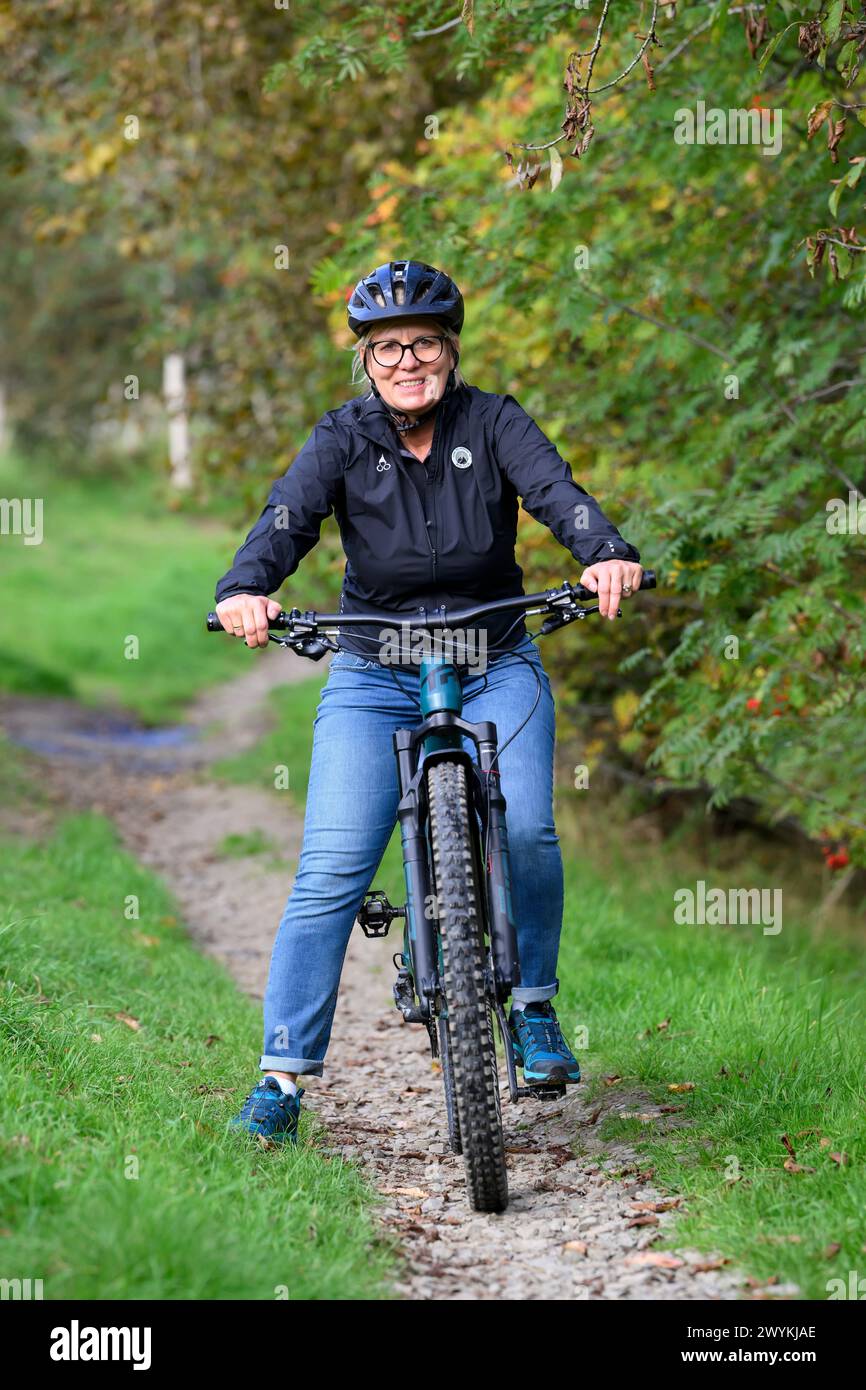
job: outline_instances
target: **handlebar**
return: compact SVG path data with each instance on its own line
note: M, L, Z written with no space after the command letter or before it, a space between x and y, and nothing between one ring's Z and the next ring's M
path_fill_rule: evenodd
M290 638L271 637L275 641L318 659L328 648L319 641L320 633L376 623L422 630L463 627L494 613L517 610L548 614L540 632L547 634L577 618L581 619L598 609L582 606L599 596L585 586L564 581L559 589L549 589L539 593L495 600L487 604L450 611L443 605L430 613L421 605L414 614L384 610L368 609L362 613L320 613L295 609L281 612L267 623L269 628L293 633ZM653 570L644 570L639 589L656 588L656 576ZM224 632L219 616L212 611L207 617L207 631Z

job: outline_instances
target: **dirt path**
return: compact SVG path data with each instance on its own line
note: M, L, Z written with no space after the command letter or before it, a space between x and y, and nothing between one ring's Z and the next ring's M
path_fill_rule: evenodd
M674 1216L662 1210L653 1226L628 1224L662 1199L628 1146L598 1141L598 1126L608 1114L658 1111L644 1095L613 1089L590 1111L580 1085L548 1109L532 1101L504 1107L511 1201L506 1213L494 1217L472 1213L466 1205L462 1159L448 1152L440 1076L431 1061L425 1030L402 1023L391 998L393 940L368 941L357 928L350 943L324 1079L308 1078L304 1104L328 1127L330 1151L361 1161L385 1198L382 1219L398 1233L407 1259L397 1287L409 1299L551 1299L598 1298L729 1299L746 1296L743 1278L724 1268L707 1270L708 1258L686 1250L660 1256L651 1249ZM260 857L218 858L213 849L229 834L259 830L280 844L287 860L297 861L303 822L285 799L256 789L219 784L207 775L208 764L254 742L262 733L266 696L277 686L327 672L290 653L267 652L241 678L202 697L182 730L143 735L125 720L84 710L70 702L8 698L0 702L0 722L9 736L43 755L55 792L73 806L96 808L113 817L130 851L166 879L200 947L223 961L243 990L261 999L274 935L291 884L290 872L262 864ZM250 1085L255 1077L260 1039L250 1037ZM238 733L238 711L244 711L252 736ZM674 1125L679 1117L665 1114L657 1123ZM773 1293L797 1294L793 1286Z

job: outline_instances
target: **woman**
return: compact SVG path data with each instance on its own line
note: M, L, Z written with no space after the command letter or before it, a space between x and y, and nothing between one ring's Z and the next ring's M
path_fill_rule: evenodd
M222 627L252 647L266 645L269 621L281 608L271 595L318 540L322 520L334 510L347 559L340 612L387 609L411 616L444 604L450 609L524 593L514 554L519 497L583 566L580 581L598 594L600 613L613 620L620 600L641 585L639 554L606 518L594 499L573 481L569 465L515 399L466 385L458 366L464 311L462 295L449 276L419 261L383 264L359 282L348 302L348 322L358 339L353 377L364 374L371 390L322 416L285 476L275 483L263 512L216 591ZM322 1075L348 937L396 822L398 785L391 733L418 720L419 665L384 652L379 623L342 633L316 716L303 844L298 871L274 944L264 1006L263 1075L232 1124L269 1140L296 1139L300 1104L299 1075ZM500 782L506 802L522 986L514 991L509 1023L527 1083L579 1082L580 1069L561 1032L553 1006L563 902L562 860L553 819L554 703L548 678L523 622L506 615L463 635L464 718L496 722L501 748L542 694L534 715L500 754Z

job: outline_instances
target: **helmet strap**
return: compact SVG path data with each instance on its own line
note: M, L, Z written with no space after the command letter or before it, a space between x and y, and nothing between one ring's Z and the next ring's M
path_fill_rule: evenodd
M455 373L459 360L459 353L452 347L455 361L450 371L442 397L432 406L413 420L402 412L396 410L384 401L373 378L365 370L373 392L377 398L381 400L389 414L396 430L402 436L421 425L435 413L441 401L455 389L456 385Z

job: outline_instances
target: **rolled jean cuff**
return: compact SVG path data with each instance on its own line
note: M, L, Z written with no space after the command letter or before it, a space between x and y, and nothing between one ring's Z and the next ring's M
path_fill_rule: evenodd
M260 1070L265 1071L277 1071L316 1076L323 1076L323 1061L320 1060L264 1054L260 1058Z
M525 1004L531 1002L538 1002L550 999L558 992L559 982L558 977L552 985L535 987L518 987L512 991L512 1002L518 1004Z

